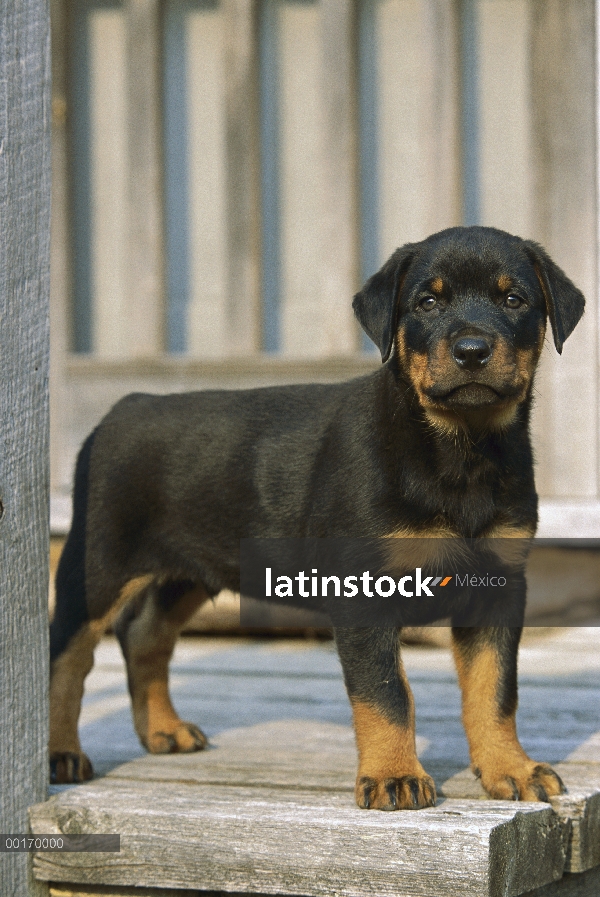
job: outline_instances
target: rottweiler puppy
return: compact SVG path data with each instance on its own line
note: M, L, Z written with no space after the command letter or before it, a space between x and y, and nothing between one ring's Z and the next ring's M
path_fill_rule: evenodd
M354 298L355 316L381 352L383 364L376 373L340 384L295 386L157 396L136 393L121 400L88 438L79 455L75 476L73 524L57 571L55 616L51 628L51 773L53 782L82 781L93 776L90 761L81 750L77 729L84 679L92 666L94 647L108 625L114 625L126 659L135 727L143 746L155 753L201 751L207 739L196 726L177 717L168 693L168 663L181 627L200 604L223 589L240 589L239 548L241 538L369 537L532 538L538 519L529 427L533 377L544 342L547 319L558 353L584 312L584 297L539 245L488 227L452 228L398 249ZM428 807L436 802L435 786L416 755L413 700L400 658L400 632L393 626L359 628L340 626L335 635L353 715L359 759L355 796L360 807L388 810ZM454 624L452 636L473 770L492 798L544 801L564 789L552 767L529 758L518 741L515 723L519 626L504 626L479 603L477 625ZM524 552L505 559L508 581L505 600L521 621L525 600Z

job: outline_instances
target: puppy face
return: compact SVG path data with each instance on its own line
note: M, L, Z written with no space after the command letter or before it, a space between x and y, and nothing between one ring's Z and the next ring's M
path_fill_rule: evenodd
M439 428L452 431L462 428L495 430L507 427L515 418L519 406L529 398L534 372L543 346L547 318L551 324L555 344L558 352L583 313L584 297L539 245L491 228L453 228L397 250L354 299L354 308L361 325L380 348L384 362L392 355L393 346L402 379L410 383L429 421Z
M439 427L452 430L464 422L492 429L504 427L514 419L518 405L528 397L534 373L543 344L546 324L546 309L543 291L533 265L522 248L513 247L511 253L496 245L481 246L479 253L455 241L443 241L427 248L409 269L400 291L395 345L400 368L412 385L428 418Z

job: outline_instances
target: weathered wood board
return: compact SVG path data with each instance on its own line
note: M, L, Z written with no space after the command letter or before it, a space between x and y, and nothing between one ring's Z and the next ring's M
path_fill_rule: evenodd
M157 888L150 889L115 886L89 885L80 884L68 885L56 883L50 886L50 897L183 897L181 890ZM522 897L597 897L600 892L600 866L586 873L572 875L567 873L559 880L543 887L527 893ZM185 897L220 897L218 892L194 890L185 890ZM228 897L240 897L231 893ZM400 889L396 897L401 897Z
M255 788L131 781L102 781L70 791L34 809L31 819L34 832L120 832L122 846L119 854L39 853L35 859L36 874L43 879L235 891L267 894L320 895L343 892L361 897L397 893L399 881L406 895L514 895L562 877L565 857L562 826L550 808L509 802L447 801L440 806L417 813L360 813L349 794L263 787Z
M49 431L48 406L50 255L50 35L49 4L43 0L4 0L0 5L0 389L0 718L3 735L0 745L0 831L6 834L26 831L28 805L43 798L47 788L47 635ZM0 854L0 890L3 895L42 897L47 890L33 879L29 855L15 852Z
M83 716L83 742L95 762L99 756L107 777L91 784L59 791L53 800L32 810L33 831L119 831L123 837L122 854L38 854L35 874L49 881L69 883L73 894L124 895L137 886L140 896L162 897L172 888L233 893L319 895L333 893L403 897L490 894L515 895L531 892L531 897L590 897L600 892L600 700L600 632L584 630L536 637L522 649L520 729L525 746L535 757L555 763L570 792L548 804L516 804L485 800L477 781L466 768L469 758L460 722L460 703L449 652L433 649L406 649L405 661L416 697L419 755L436 780L442 803L432 810L386 814L358 811L353 798L356 753L338 661L331 643L236 640L187 640L181 643L173 664L174 701L185 716L202 724L210 738L211 748L196 755L142 756L132 733L121 662L112 643L102 645L99 669L92 676Z
M600 763L563 762L554 764L554 768L562 778L567 788L566 794L551 798L551 806L562 820L570 826L569 844L567 854L566 872L582 872L600 865ZM489 800L480 783L473 775L470 770L466 769L445 782L442 788L442 793L445 797Z

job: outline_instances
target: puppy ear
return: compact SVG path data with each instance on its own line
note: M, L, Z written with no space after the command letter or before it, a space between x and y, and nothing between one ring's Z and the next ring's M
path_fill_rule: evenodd
M387 361L392 351L398 313L398 296L407 270L414 256L418 244L408 244L396 250L382 268L368 280L361 291L355 295L353 302L354 313L362 327L380 350L383 362Z
M532 262L544 294L547 312L551 325L555 346L560 355L564 343L574 329L584 312L585 299L582 293L572 282L562 270L548 255L542 247L532 241L525 241L525 247L526 251Z

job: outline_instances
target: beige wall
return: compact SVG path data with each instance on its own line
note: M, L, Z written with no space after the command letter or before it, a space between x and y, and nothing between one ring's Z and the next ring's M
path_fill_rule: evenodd
M52 386L53 493L67 493L77 445L115 399L134 388L161 391L216 385L238 386L285 381L340 378L370 368L377 362L361 355L359 335L351 311L351 296L358 286L359 252L355 7L351 0L280 1L277 45L282 268L281 351L276 359L260 353L260 238L256 0L227 0L189 12L186 29L188 93L191 272L188 358L170 358L163 353L164 306L160 102L160 14L158 0L124 0L122 7L95 11L91 26L93 169L92 198L95 353L91 358L72 357L67 350L70 292L68 216L68 86L65 64L68 30L63 0L53 0L54 42L54 196L52 292L53 349ZM593 0L478 0L481 222L540 240L588 296L587 315L559 357L548 344L537 383L534 423L538 486L544 501L542 520L548 534L566 521L571 534L600 534L598 416L596 116ZM378 156L381 260L404 242L460 222L460 77L456 3L451 0L375 0L376 90L380 122Z

